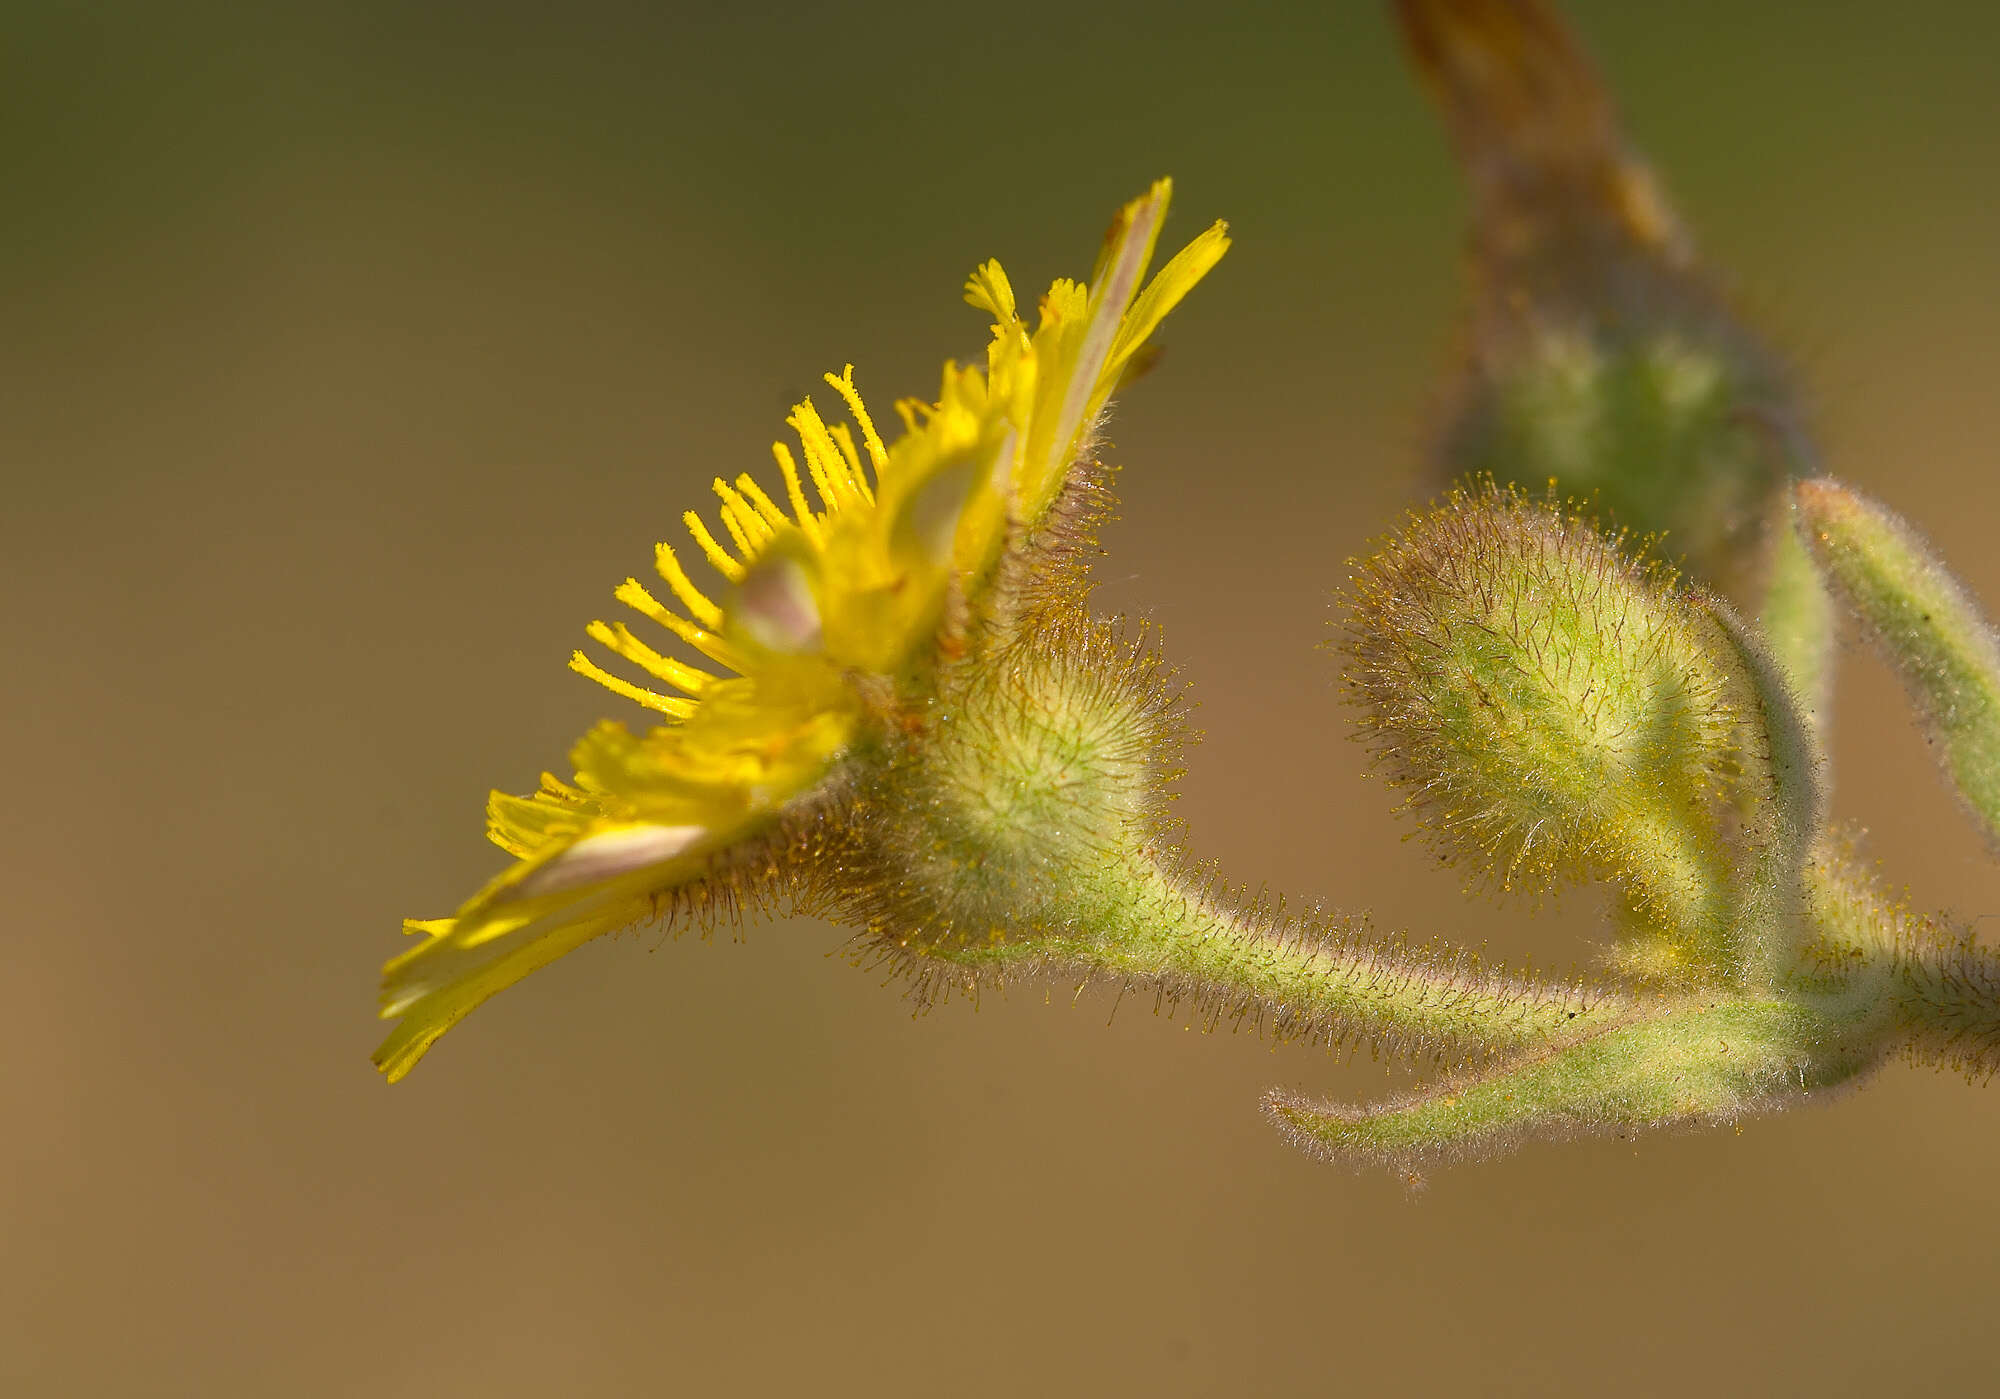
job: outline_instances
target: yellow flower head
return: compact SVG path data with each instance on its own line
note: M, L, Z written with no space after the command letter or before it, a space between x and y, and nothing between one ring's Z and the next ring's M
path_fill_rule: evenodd
M949 599L977 600L1008 544L1045 515L1089 444L1108 399L1163 318L1227 250L1225 225L1208 228L1140 290L1171 197L1164 179L1118 213L1088 285L1060 279L1048 289L1032 332L1018 313L1012 287L998 262L983 263L967 282L964 299L995 318L984 370L947 363L936 403L898 403L904 434L886 446L847 369L826 379L853 421L828 423L808 398L787 418L800 450L774 445L783 503L746 475L714 482L722 538L693 510L683 517L696 547L726 585L710 594L691 580L674 548L659 544L654 564L672 604L634 578L614 590L625 607L715 665L710 670L663 653L624 622L592 622L590 639L649 678L633 684L578 651L571 668L662 716L661 724L637 736L619 722L600 722L572 751L573 780L544 775L540 790L524 798L494 792L488 806L488 837L517 860L449 918L406 923L423 941L386 965L381 1015L400 1022L374 1056L391 1081L407 1072L437 1038L483 1000L588 939L654 916L661 896L697 880L716 858L822 790L890 703L920 691L940 658Z

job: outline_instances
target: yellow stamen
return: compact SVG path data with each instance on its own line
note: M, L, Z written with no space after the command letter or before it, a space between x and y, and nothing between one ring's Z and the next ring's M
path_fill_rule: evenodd
M839 377L829 373L824 376L825 381L840 394L862 432L863 440L878 478L888 461L888 453L876 430L853 380L853 366L848 364Z
M722 515L746 558L761 550L773 538L773 532L758 512L734 488L718 477L712 486L722 503Z
M805 498L796 462L787 446L780 442L773 444L773 452L785 481L789 500L801 528L816 546L821 542L818 517L810 510Z
M829 433L847 464L851 476L865 499L872 503L873 495L850 429L845 423L829 424Z
M614 591L614 597L718 663L733 670L742 670L741 656L719 636L691 622L668 609L635 579L629 578Z
M575 651L568 666L573 671L600 684L612 692L648 708L682 719L692 716L698 706L694 700L662 695L627 682L596 665L582 651Z
M697 696L718 678L658 652L644 644L623 625L593 621L586 629L586 633L615 654L641 667L656 677L692 696Z
M739 560L732 556L717 542L700 516L691 510L684 513L683 521L698 545L718 572L731 582L739 582L744 574L744 566Z
M798 404L787 421L798 434L808 469L829 509L836 511L849 504L856 493L845 463L816 410L808 399Z
M737 478L736 487L754 507L774 532L785 527L790 523L767 494L747 472Z
M695 586L684 572L673 549L665 543L659 543L655 550L655 568L679 600L702 626L711 629L720 627L723 615L720 608Z
M738 554L747 559L755 553L750 541L725 502L718 515L726 531L736 547ZM719 488L725 485L718 479L712 484Z

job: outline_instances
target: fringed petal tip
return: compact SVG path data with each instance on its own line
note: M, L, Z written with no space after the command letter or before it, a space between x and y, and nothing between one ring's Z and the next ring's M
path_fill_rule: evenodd
M427 939L385 965L379 1015L401 1022L374 1054L374 1062L392 1083L408 1072L444 1032L485 1000L587 940L626 925L645 913L649 895L693 874L706 830L701 826L634 823L602 828L511 868L451 919L405 920L405 932Z

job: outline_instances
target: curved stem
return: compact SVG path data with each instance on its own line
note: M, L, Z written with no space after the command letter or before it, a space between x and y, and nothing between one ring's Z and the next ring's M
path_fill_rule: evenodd
M1248 1020L1277 1037L1322 1041L1365 1040L1380 1048L1446 1058L1482 1057L1559 1043L1600 1028L1630 1013L1632 1002L1623 994L1577 985L1546 984L1485 966L1466 953L1372 940L1360 919L1285 914L1282 902L1255 901L1248 906L1141 855L1101 866L1060 920L1038 919L1030 937L932 953L967 966L1085 978L1100 977L1154 990L1170 1001L1188 1000L1217 1019Z

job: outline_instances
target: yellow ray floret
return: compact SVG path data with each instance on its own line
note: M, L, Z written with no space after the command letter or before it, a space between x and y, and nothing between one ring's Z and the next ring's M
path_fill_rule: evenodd
M1170 184L1162 180L1115 219L1088 286L1063 279L1050 286L1032 332L1019 315L1011 283L997 261L974 270L964 296L995 320L984 369L946 365L934 404L897 403L906 433L885 445L854 382L852 367L824 378L853 422L828 422L808 398L787 417L799 448L773 444L785 505L748 475L714 481L720 536L692 510L684 518L696 549L726 585L712 597L692 580L672 546L658 545L655 564L671 603L629 578L614 593L637 616L726 671L721 675L665 653L624 623L592 622L589 638L646 678L635 683L578 651L571 667L664 720L640 736L607 721L572 750L573 782L548 777L529 797L492 794L488 836L516 860L449 919L409 921L405 931L423 939L385 968L381 1015L401 1021L374 1056L389 1079L403 1076L439 1036L483 1000L586 940L657 915L663 895L702 877L718 858L820 788L875 712L862 697L921 688L951 589L976 597L1013 532L1043 515L1091 441L1108 399L1160 321L1228 248L1224 224L1208 228L1140 290L1169 204Z

